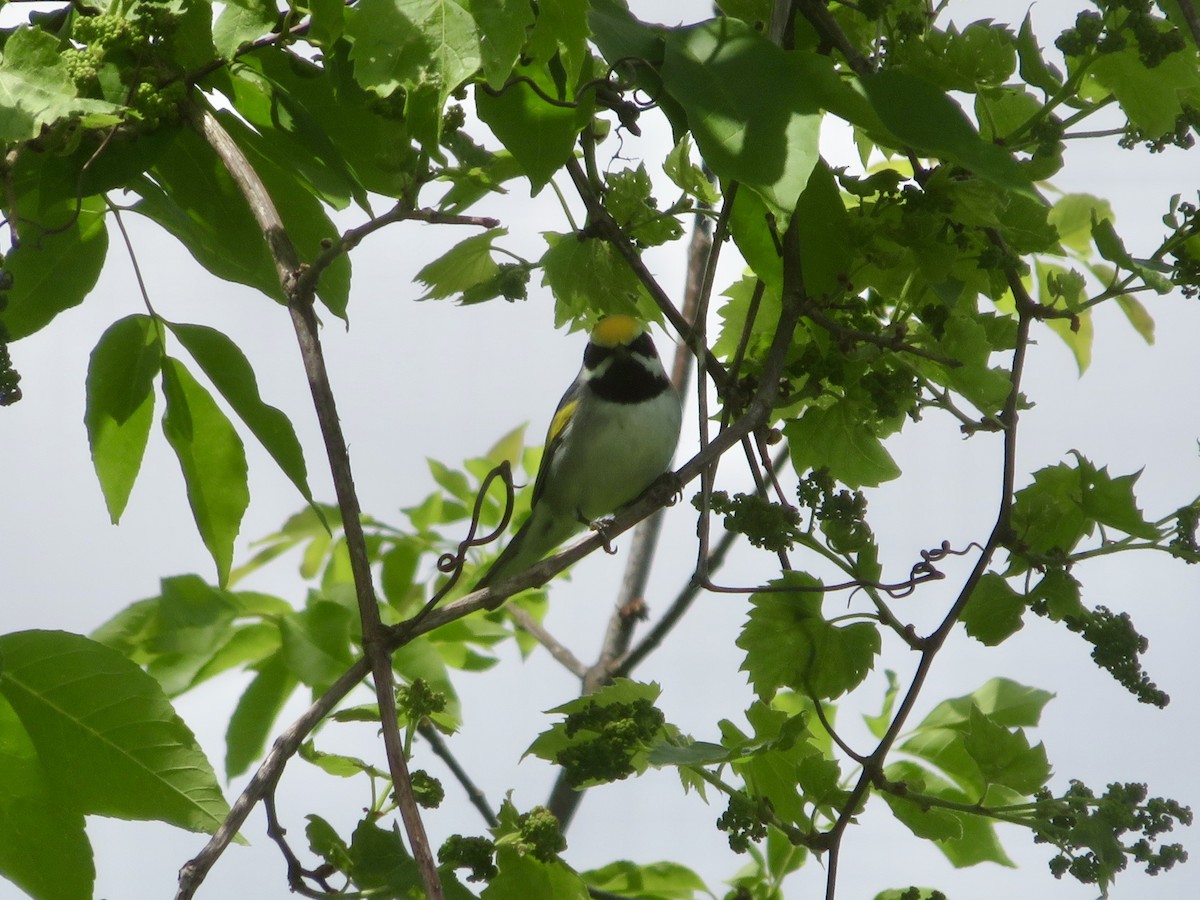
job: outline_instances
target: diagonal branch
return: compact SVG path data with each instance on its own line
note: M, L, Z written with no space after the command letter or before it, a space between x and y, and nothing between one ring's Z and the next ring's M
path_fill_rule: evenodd
M412 790L397 719L391 658L386 632L380 618L361 521L361 511L354 486L349 457L323 355L313 303L314 280L302 281L303 266L276 207L253 167L210 108L195 103L188 106L190 123L218 155L245 199L265 238L288 303L329 461L353 575L362 629L364 654L373 675L386 752L400 810L428 899L441 900L441 887L436 866ZM191 896L205 875L192 862L181 871L179 898Z

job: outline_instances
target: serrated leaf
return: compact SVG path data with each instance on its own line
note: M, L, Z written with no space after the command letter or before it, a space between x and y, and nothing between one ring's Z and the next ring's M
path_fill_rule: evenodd
M740 670L747 672L759 697L770 698L780 687L789 687L800 693L832 700L860 684L870 670L881 647L879 631L873 623L861 622L843 626L830 624L821 613L822 591L797 591L791 592L764 592L751 595L751 613L735 644L747 653ZM819 581L803 573L788 573L785 578L772 582L772 587L819 588Z
M885 793L884 798L900 820L916 834L931 839L953 865L959 868L989 861L1010 867L1015 866L999 843L993 823L983 816L940 808L924 809L913 801ZM960 804L969 804L976 801L930 771L910 762L898 762L887 766L884 773L888 779L912 785L922 792Z
M460 294L495 277L499 272L499 266L492 257L492 244L496 239L507 235L507 228L489 230L461 241L441 256L425 265L417 274L416 280L425 285L428 289L421 299L442 299Z
M1049 95L1057 92L1062 87L1062 75L1055 67L1045 62L1032 25L1031 14L1027 12L1021 26L1015 44L1019 59L1019 71L1022 79L1027 83L1044 91Z
M1055 696L1051 692L1026 686L1006 678L993 678L971 694L944 701L932 710L917 728L950 727L962 728L969 721L972 705L976 707L997 723L1006 727L1032 727L1038 724L1043 708Z
M502 846L497 848L496 860L500 873L494 877L480 896L481 900L589 900L587 885L581 877L560 861L544 863L534 858L532 854L521 855L514 847Z
M532 195L536 195L572 155L577 135L590 123L594 105L594 91L588 91L579 96L572 96L562 89L543 65L525 65L516 67L513 74L521 78L498 92L491 92L481 85L476 88L476 113L518 162L530 182ZM547 96L568 105L549 103L538 92Z
M1014 590L1003 577L993 572L984 573L973 591L963 612L961 620L968 634L987 646L996 646L1023 627L1022 617L1026 604L1026 598Z
M1136 41L1117 52L1098 54L1088 67L1088 76L1112 92L1131 123L1149 139L1175 132L1176 118L1184 111L1183 103L1194 103L1200 88L1200 74L1195 66L1194 54L1183 52L1169 54L1155 67L1149 68L1141 61Z
M302 447L286 414L263 401L259 393L257 378L246 357L227 335L207 326L183 324L168 324L171 331L192 356L223 397L263 446L307 502L313 504ZM321 516L320 508L313 507L317 515Z
M176 714L156 681L118 652L81 636L63 632L25 631L0 637L4 667L0 675L0 691L12 706L35 749L57 799L84 814L161 821L194 831L213 832L229 811L212 770L190 730Z
M0 692L0 874L31 897L58 900L89 900L93 896L94 866L83 813L62 802L54 793L51 776L44 768L36 748L13 708Z
M789 217L819 158L818 138L821 117L817 99L795 70L794 58L745 23L721 17L694 26L669 30L661 73L665 89L685 109L690 129L705 160L722 180L735 179L756 192L778 216Z
M555 326L596 315L622 314L648 321L661 321L661 314L641 282L609 241L579 235L548 232L543 234L550 247L542 257L543 283L552 289L556 301Z
M176 359L168 357L163 362L162 379L166 408L162 421L163 431L179 461L186 485L188 498L198 530L216 565L219 585L227 585L233 554L233 544L249 501L246 460L243 446L232 425L207 392Z
M59 38L40 28L21 24L7 36L0 59L0 141L7 143L24 141L37 137L44 127L63 119L84 114L117 114L120 108L104 101L77 97L77 90L61 54Z
M91 354L87 376L85 421L93 463L111 520L116 525L124 510L141 465L153 417L154 400L153 383L161 365L162 348L157 327L149 316L135 315L121 319L107 329Z
M711 206L716 204L720 197L718 189L700 167L691 161L691 142L690 135L685 133L668 154L663 164L664 172L672 182L687 194L704 204Z
M964 738L964 748L979 768L986 783L1002 785L1029 797L1049 779L1051 772L1044 746L1040 743L1031 747L1023 731L1019 729L1009 731L973 706L971 712L970 727Z
M487 84L494 89L501 88L514 67L526 38L527 28L534 22L533 9L526 0L469 0L469 8L479 32L482 69Z
M0 317L12 341L37 332L63 311L79 305L94 288L107 254L108 240L104 218L107 210L102 197L83 197L76 216L75 200L47 205L18 203L17 214L26 221L21 230L22 242L5 256L4 267L13 283L7 291L7 306Z
M693 900L697 892L706 894L710 893L702 879L692 870L673 862L662 862L639 864L625 860L619 860L600 868L579 873L589 887L634 900Z
M793 465L798 473L812 469L827 468L832 477L852 488L875 486L898 477L902 473L877 435L878 423L864 420L854 412L852 403L840 402L827 408L809 407L800 418L787 423L783 431L788 440Z
M442 110L449 95L477 70L481 62L480 42L472 15L456 0L363 0L346 12L345 32L353 46L349 57L355 64L355 77L363 87L385 97L402 90L405 95L405 111L414 132L428 148L436 146L440 134Z

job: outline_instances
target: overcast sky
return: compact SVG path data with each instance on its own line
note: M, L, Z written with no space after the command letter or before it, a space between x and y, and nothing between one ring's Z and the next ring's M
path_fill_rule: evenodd
M355 251L350 330L328 319L323 338L364 511L400 525L400 511L432 490L425 457L458 463L524 420L540 436L561 392L576 372L584 338L553 331L551 298L535 277L527 303L458 308L446 303L416 303L412 276L420 266L471 231L411 225L388 228ZM110 261L92 298L12 349L26 399L0 413L0 567L4 581L0 631L55 627L86 633L132 601L156 594L159 578L189 571L213 579L212 565L191 521L176 461L157 428L123 522L111 527L90 463L82 421L87 354L112 320L143 310L117 231L110 229ZM1200 777L1193 762L1200 698L1196 691L1197 569L1148 553L1145 558L1096 561L1080 571L1087 602L1129 611L1150 642L1148 672L1174 700L1164 712L1141 706L1089 661L1084 642L1036 619L1000 649L986 651L958 630L937 662L914 722L939 701L1001 675L1056 692L1038 732L1056 766L1056 787L1077 776L1101 791L1109 781L1150 779L1150 791L1200 805ZM1077 449L1118 475L1145 468L1138 489L1143 508L1155 519L1200 492L1194 336L1200 332L1200 306L1173 295L1146 301L1157 323L1157 345L1147 348L1115 308L1098 311L1093 366L1082 379L1062 342L1044 331L1030 356L1025 388L1038 404L1022 418L1018 480ZM922 548L984 539L995 514L999 441L987 435L962 443L954 423L932 415L888 444L907 477L868 495L886 566L901 575ZM248 290L210 279L172 238L130 215L127 219L156 309L170 319L220 327L243 347L256 370L264 398L289 413L305 447L315 496L333 498L286 310ZM674 859L697 868L717 893L741 864L711 825L724 807L681 796L669 771L594 791L583 802L565 858L579 870L614 859ZM468 726L451 744L497 806L510 785L520 809L543 802L554 772L519 755L548 721L540 713L578 693L571 677L540 652L460 680ZM940 886L955 898L1048 897L1091 898L1095 891L1048 876L1045 852L1016 829L1000 832L1019 869L986 866L955 873L932 846L909 835L875 802L844 842L839 895L851 900L912 883ZM660 682L667 718L699 739L715 739L717 718L745 708L750 698L732 640L746 613L744 597L707 596L637 678ZM1196 159L1174 149L1155 156L1110 145L1072 153L1056 187L1108 197L1134 256L1158 244L1168 197L1197 193ZM155 824L92 820L89 828L99 868L98 896L126 900L169 897L178 867L199 849L204 838ZM586 660L599 646L624 558L596 555L578 565L571 585L556 588L548 626ZM231 848L209 877L201 897L287 897L284 867L254 815L244 830L253 846ZM298 762L285 774L280 812L300 844L306 812L317 811L348 832L366 801L361 784L314 776ZM237 550L274 530L302 501L257 446L248 443L253 493ZM220 772L225 722L247 678L230 675L181 698L177 705ZM667 514L662 561L646 594L652 613L666 607L692 564L694 521L686 502ZM512 232L508 246L536 259L542 230L568 230L549 190L535 201L514 194L490 207ZM1200 883L1200 860L1160 878L1125 875L1113 896L1154 900L1193 898ZM839 712L849 740L867 744L856 713L876 711L886 667L909 673L914 660L891 643L875 674ZM426 818L433 837L484 832L484 826L447 776L447 804ZM969 568L969 560L946 566L947 581L924 589L901 611L931 622L946 608ZM244 584L303 602L293 559ZM632 3L646 19L695 21L707 14L704 2ZM674 297L682 295L682 244L650 256L651 267ZM1025 4L962 2L959 25L986 15L1019 23ZM322 746L381 759L375 734L364 728ZM667 138L663 128L648 127L645 144L625 144L625 156L645 156L654 175ZM737 556L721 580L742 584L762 579L762 560L748 551ZM788 897L817 896L824 872L812 862L788 882ZM1032 10L1050 45L1067 4L1042 3ZM835 165L855 163L843 139L829 133L825 151ZM678 459L690 456L697 444L694 421L686 426ZM729 246L719 287L739 275ZM1195 834L1183 832L1184 845L1200 851ZM0 881L0 900L19 895Z

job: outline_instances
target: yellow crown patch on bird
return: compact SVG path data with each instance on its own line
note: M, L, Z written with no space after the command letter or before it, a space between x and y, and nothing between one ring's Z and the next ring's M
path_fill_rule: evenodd
M612 315L601 319L592 330L591 341L597 345L610 348L629 343L644 331L642 324L633 317L625 315Z

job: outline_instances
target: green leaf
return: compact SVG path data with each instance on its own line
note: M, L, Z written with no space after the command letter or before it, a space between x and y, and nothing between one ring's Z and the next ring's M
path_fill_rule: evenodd
M1146 344L1153 345L1155 341L1155 321L1147 309L1137 298L1127 294L1122 294L1116 298L1116 302L1138 334L1142 337Z
M195 574L163 579L154 617L142 648L148 654L147 669L160 683L169 696L180 693L192 685L197 674L232 633L232 623L242 608L232 596L207 584Z
M479 38L472 15L455 0L363 0L346 11L345 33L353 45L350 56L355 65L355 76L363 87L384 97L403 90L405 97L405 112L414 134L428 147L436 147L440 136L442 111L449 96L478 69L482 61Z
M578 76L588 56L586 42L589 35L588 24L589 0L542 0L537 5L537 15L532 32L529 36L527 51L528 56L535 61L546 62L557 56L568 78L573 79Z
M304 683L320 690L326 688L339 678L353 663L349 642L350 638L351 612L344 606L333 601L317 600L302 612L280 618L283 653L289 669Z
M697 892L710 893L704 882L694 871L676 863L662 862L640 864L620 859L601 868L579 873L588 887L618 895L629 900L693 900Z
M662 77L667 92L685 109L691 131L704 158L718 176L739 181L759 194L773 212L786 218L791 213L819 158L818 140L821 115L817 100L807 88L790 55L740 20L723 18L667 32Z
M1019 72L1022 79L1027 83L1042 90L1049 95L1056 93L1062 86L1062 75L1055 67L1045 62L1032 25L1031 14L1027 12L1020 29L1015 44L1019 59Z
M492 255L493 243L496 239L508 235L507 229L499 228L489 230L461 241L441 256L427 264L417 273L416 280L425 285L428 289L421 299L442 299L465 293L473 288L492 280L501 272Z
M131 181L129 188L141 196L132 209L156 222L182 242L196 261L217 277L250 286L279 301L284 300L278 277L264 239L243 197L211 148L193 130L185 129L147 172Z
M496 859L499 871L479 897L483 900L588 900L589 895L585 881L561 861L555 860L549 863L542 862L529 855L521 855L514 847L502 846L497 848Z
M691 160L691 136L685 133L668 154L663 164L663 170L670 180L687 194L704 204L711 206L716 204L720 198L719 191L702 169Z
M1048 780L1051 772L1044 747L1041 743L1031 747L1022 729L1009 731L973 706L971 711L970 728L964 738L964 747L978 766L986 783L1005 786L1029 797Z
M517 66L513 73L522 80L510 83L496 93L481 85L476 88L476 110L479 117L517 161L530 182L532 195L536 195L572 155L576 138L591 121L595 94L590 90L579 96L570 96L542 65ZM561 103L550 103L539 94L548 96Z
M1080 193L1064 194L1057 200L1051 208L1048 215L1049 222L1056 228L1061 244L1079 254L1088 254L1092 246L1093 221L1106 219L1111 221L1116 219L1110 204L1107 200L1088 194Z
M865 420L855 412L853 402L839 402L827 408L809 407L799 419L788 422L784 428L793 464L798 473L812 469L827 468L832 477L852 488L875 486L900 476L900 470L876 434L880 423Z
M391 197L406 196L421 165L405 122L380 110L378 96L363 89L355 80L346 42L340 40L324 52L321 67L273 46L242 57L225 89L241 115L261 132L282 144L289 140L294 146L295 169L325 198L350 191L361 206L368 208L367 190ZM277 151L276 159L287 155Z
M278 22L279 14L273 0L230 0L217 17L212 32L214 46L220 55L232 59L239 47L246 43L271 32Z
M213 832L229 811L210 766L189 729L175 713L157 682L120 653L81 636L63 632L27 631L0 637L4 667L0 675L0 691L12 706L32 742L57 799L84 814L161 821L194 831Z
M55 795L52 775L45 770L35 745L10 703L0 693L0 874L32 897L43 900L91 900L95 875L91 847L86 836L84 816L81 812Z
M555 326L596 315L620 314L633 316L646 321L661 321L661 315L642 283L610 242L580 235L547 232L543 234L550 248L542 257L543 283L552 289L556 301Z
M104 218L106 209L103 197L83 197L77 214L75 200L55 204L18 203L17 213L23 220L20 230L22 242L6 255L3 266L13 281L7 292L8 303L0 318L13 341L38 331L64 310L78 306L94 288L107 254L108 241Z
M534 23L533 7L525 0L469 0L468 5L479 32L481 57L484 77L488 86L494 89L500 89L511 73L526 39L527 29Z
M1006 727L1033 727L1039 723L1042 710L1055 695L1043 690L1026 686L1005 678L993 678L971 694L944 701L934 708L919 725L919 729L938 727L962 727L969 721L972 707L976 707L997 723Z
M307 4L311 15L311 25L306 36L309 41L318 46L327 48L335 44L342 35L344 30L346 4L341 0L308 0Z
M1133 126L1142 131L1148 139L1175 132L1177 117L1184 112L1183 103L1194 105L1200 95L1200 75L1195 64L1194 54L1182 52L1169 54L1158 66L1149 69L1140 61L1137 44L1131 41L1129 46L1117 52L1101 54L1088 67L1088 76L1113 94Z
M1015 493L1012 512L1012 529L1023 550L1039 556L1069 553L1092 526L1081 507L1082 489L1079 472L1065 463L1040 469L1033 475L1033 483ZM1015 556L1010 564L1010 575L1015 571L1023 571L1027 564Z
M289 150L262 139L257 132L247 127L235 116L226 111L216 113L223 127L243 150L272 198L286 229L302 259L312 259L340 234L320 202L298 177ZM342 253L322 272L316 286L317 295L332 313L344 319L348 302L351 272L349 254Z
M155 322L145 315L134 315L119 320L107 329L91 354L86 383L87 401L85 419L93 463L112 522L116 524L123 513L142 461L152 421L154 404L153 382L160 368L163 349Z
M1160 535L1158 528L1147 521L1137 505L1133 490L1142 470L1128 475L1113 477L1108 474L1107 467L1097 468L1076 452L1083 487L1081 505L1084 512L1100 524L1123 531L1127 534L1149 540L1157 539Z
M993 572L984 574L972 592L961 618L968 634L987 646L996 646L1023 627L1022 617L1026 604L1026 598L1014 590L1003 577Z
M849 273L854 260L848 217L834 174L822 159L815 167L796 205L797 222L804 287L808 296L819 299L827 299L841 294L849 282Z
M103 101L78 98L76 88L61 54L59 39L41 28L21 24L7 36L0 59L0 141L11 143L33 139L39 135L44 127L52 125L59 120L84 114L115 114L120 108Z
M176 454L186 483L188 498L198 530L216 565L219 584L227 584L233 555L233 544L249 499L244 448L232 425L207 392L176 359L168 357L164 362L162 371L166 410L162 420L163 432Z
M1010 867L1015 865L1000 846L993 823L983 816L936 807L924 808L911 800L888 793L883 796L897 818L918 836L932 840L954 866L959 868L989 861ZM915 790L956 803L972 803L976 801L933 773L913 763L900 762L887 765L884 773L889 780L903 782Z
M1098 251L1103 258L1141 277L1147 285L1161 295L1169 294L1175 288L1169 279L1149 266L1131 256L1109 218L1098 218L1097 213L1092 213L1092 236Z
M874 657L881 651L881 638L874 623L860 622L843 626L830 624L822 615L822 591L755 593L751 598L752 611L735 644L748 653L740 669L747 672L756 692L761 697L770 699L780 687L789 687L801 693L832 700L860 684L874 664ZM807 574L794 572L772 583L772 587L819 588L819 582Z
M307 471L302 449L291 422L282 411L264 402L259 393L256 376L246 357L227 335L207 326L183 324L168 324L171 331L192 356L236 414L250 430L305 499L312 505L313 499L307 481Z
M883 123L902 141L924 154L953 162L1004 188L1036 198L1036 193L1011 153L996 145L983 141L959 105L948 95L932 84L910 73L894 69L884 69L861 79L868 97Z
M254 762L262 757L272 727L287 700L293 693L298 683L285 664L282 656L274 656L260 666L257 673L240 698L230 719L225 735L226 743L225 772L227 778L231 779L245 772Z

